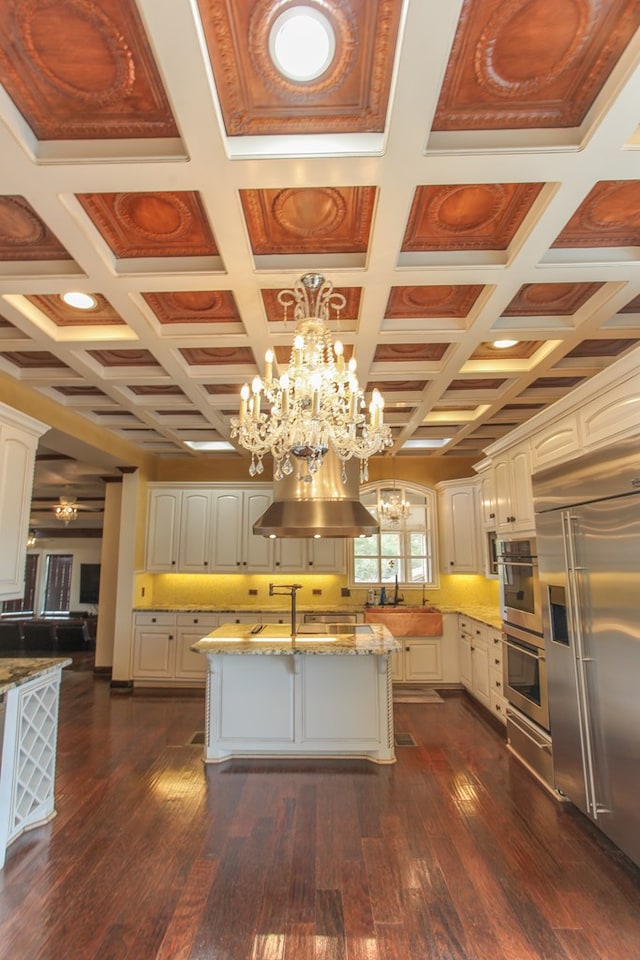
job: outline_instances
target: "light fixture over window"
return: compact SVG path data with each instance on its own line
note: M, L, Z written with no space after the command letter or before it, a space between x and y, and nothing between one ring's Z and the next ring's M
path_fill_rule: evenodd
M275 66L284 77L295 82L304 83L318 78L328 69L335 55L335 35L331 24L325 15L315 7L300 4L287 9L275 20L269 35L269 54Z
M392 475L393 487L389 490L385 489L381 490L379 506L380 520L384 526L399 527L404 520L409 516L411 509L410 503L402 497L396 486L395 473L395 456L392 459Z
M319 274L307 274L300 279L292 289L279 291L278 300L285 310L285 321L288 307L293 307L296 327L288 368L278 379L273 375L274 351L265 352L265 378L255 377L251 389L247 383L242 387L239 416L231 418L231 436L253 455L249 471L252 476L263 471L262 457L270 453L274 459L274 480L292 475L296 461L307 468L302 477L310 483L330 448L343 463L355 456L361 460L360 482L368 478L368 458L393 444L391 430L383 421L384 400L378 390L373 390L367 414L364 395L356 376L356 363L353 357L345 364L343 344L338 341L333 343L326 324L331 306L339 313L346 303L345 296L334 291L333 285ZM267 414L263 409L263 402L271 408Z
M76 309L87 310L95 308L97 305L97 299L93 296L89 294L81 292L70 291L61 295L61 298L65 304Z
M31 548L35 546L38 538L36 529L30 529L28 534L27 541L27 548Z
M54 505L53 509L55 517L66 525L70 522L77 519L78 510L78 506L71 498L60 496L58 504Z

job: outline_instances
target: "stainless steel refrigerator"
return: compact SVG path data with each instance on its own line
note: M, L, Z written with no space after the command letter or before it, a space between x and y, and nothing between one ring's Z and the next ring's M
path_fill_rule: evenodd
M640 442L637 438L539 473L533 481L547 667L549 703L555 785L639 866L640 862Z

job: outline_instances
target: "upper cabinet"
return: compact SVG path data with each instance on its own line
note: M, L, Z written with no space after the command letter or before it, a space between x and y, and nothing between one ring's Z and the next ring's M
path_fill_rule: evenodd
M253 534L253 525L272 503L271 485L227 488L216 484L186 484L179 487L161 483L150 484L148 498L146 568L150 572L201 573L252 573L297 572L340 573L345 571L345 544L343 539L291 539L274 540Z
M345 540L334 538L305 539L289 538L282 538L275 541L274 569L279 572L339 573L345 571Z
M484 530L495 530L497 522L496 511L496 503L493 472L489 461L485 461L483 465L478 468L479 496L479 504L481 525Z
M481 568L478 531L478 483L475 479L462 481L445 481L437 484L440 513L441 559L441 568L443 573L478 573Z
M271 491L267 489L259 490L244 490L234 489L216 491L215 499L213 545L213 567L215 572L256 573L268 573L272 571L273 561L273 545L269 539L253 534L253 525L272 503Z
M2 533L2 550L0 554L0 600L18 599L23 596L26 547L33 482L35 454L39 437L48 429L46 425L5 405L0 403L0 529Z
M532 532L535 526L531 474L531 462L528 444L518 446L495 457L492 462L493 483L495 496L496 529L499 533Z

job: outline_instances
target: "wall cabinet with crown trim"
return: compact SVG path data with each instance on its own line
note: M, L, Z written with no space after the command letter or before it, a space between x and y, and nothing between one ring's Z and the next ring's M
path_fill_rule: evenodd
M5 405L0 403L0 529L2 533L2 549L0 553L0 601L23 597L24 583L26 544L29 525L35 456L39 437L48 429L46 425Z
M445 481L437 484L440 521L440 547L441 569L444 574L475 573L481 572L482 565L479 547L479 535L478 482L474 479L461 481Z

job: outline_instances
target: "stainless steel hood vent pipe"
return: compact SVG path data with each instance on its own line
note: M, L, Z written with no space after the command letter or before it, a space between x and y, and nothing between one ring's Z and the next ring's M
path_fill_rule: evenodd
M267 537L290 538L311 538L315 537L348 538L373 535L379 532L379 523L365 508L359 500L359 461L355 458L343 464L330 449L325 456L323 466L309 479L307 473L303 476L294 472L281 480L274 481L274 501L266 511L253 525L253 533ZM343 471L347 477L343 481Z

